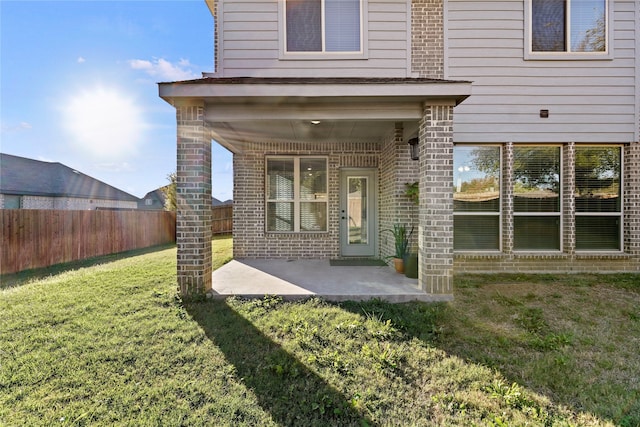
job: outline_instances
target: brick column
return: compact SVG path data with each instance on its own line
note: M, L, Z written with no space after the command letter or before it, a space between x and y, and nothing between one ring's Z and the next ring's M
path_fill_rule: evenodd
M184 296L202 295L211 289L212 271L211 226L211 142L204 119L204 104L176 105L177 132L177 278L180 294Z
M444 78L444 53L445 49L444 30L444 1L440 0L411 0L411 47L412 73L417 77L440 79Z
M569 142L563 149L563 178L562 176L563 192L563 252L572 256L575 255L575 244L576 239L575 234L575 212L576 214L575 204L575 142Z
M453 106L425 105L419 131L420 163L420 187L419 240L419 285L427 292L437 294L453 294Z
M509 142L503 146L502 179L502 193L501 197L502 209L502 253L513 255L514 233L513 225L514 201L513 195L514 185L513 172L514 144Z
M624 148L624 223L624 251L634 256L640 265L640 142L633 142ZM639 266L636 271L640 271Z

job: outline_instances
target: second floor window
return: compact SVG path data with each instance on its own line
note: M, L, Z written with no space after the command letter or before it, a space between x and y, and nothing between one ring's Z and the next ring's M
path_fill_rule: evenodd
M361 38L361 19L362 13L361 0L286 0L286 52L312 52L319 53L328 52L332 53L339 52L358 52L362 51Z
M551 52L582 53L604 53L608 51L607 46L607 0L531 0L531 53Z

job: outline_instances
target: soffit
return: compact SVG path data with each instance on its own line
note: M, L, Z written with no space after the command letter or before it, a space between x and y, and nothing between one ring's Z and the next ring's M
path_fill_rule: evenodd
M424 103L448 105L457 105L471 94L471 83L421 79L312 79L206 78L191 81L160 84L160 96L174 106L196 104L205 106L205 119L214 139L233 151L240 151L245 142L266 142L275 141L301 143L308 142L381 142L393 132L397 121L405 124L405 136L417 132L417 123L421 118ZM310 121L321 121L316 126Z

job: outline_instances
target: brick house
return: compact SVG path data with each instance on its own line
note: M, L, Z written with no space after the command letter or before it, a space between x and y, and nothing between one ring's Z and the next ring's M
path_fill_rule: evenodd
M178 196L178 281L182 294L206 292L211 286L211 249L210 244L211 142L222 144L234 153L234 256L238 258L294 258L385 257L393 253L393 240L385 230L400 222L416 226L415 243L419 256L419 285L428 293L453 294L453 272L525 271L536 272L585 271L640 271L640 179L638 34L640 7L634 0L524 0L502 1L450 0L206 0L214 19L215 71L197 80L159 84L160 96L176 108ZM405 194L405 183L419 184L419 203L416 207ZM417 142L415 154L407 142Z
M45 209L68 210L123 209L129 210L138 208L139 199L132 195L89 176L58 162L47 162L6 154L0 152L0 209Z

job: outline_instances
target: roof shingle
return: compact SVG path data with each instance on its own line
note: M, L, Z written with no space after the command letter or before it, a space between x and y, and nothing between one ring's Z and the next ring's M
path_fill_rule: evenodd
M55 197L66 197L128 201L136 201L140 200L132 195L57 162L46 162L0 153L0 193L4 194L25 195L33 195Z

